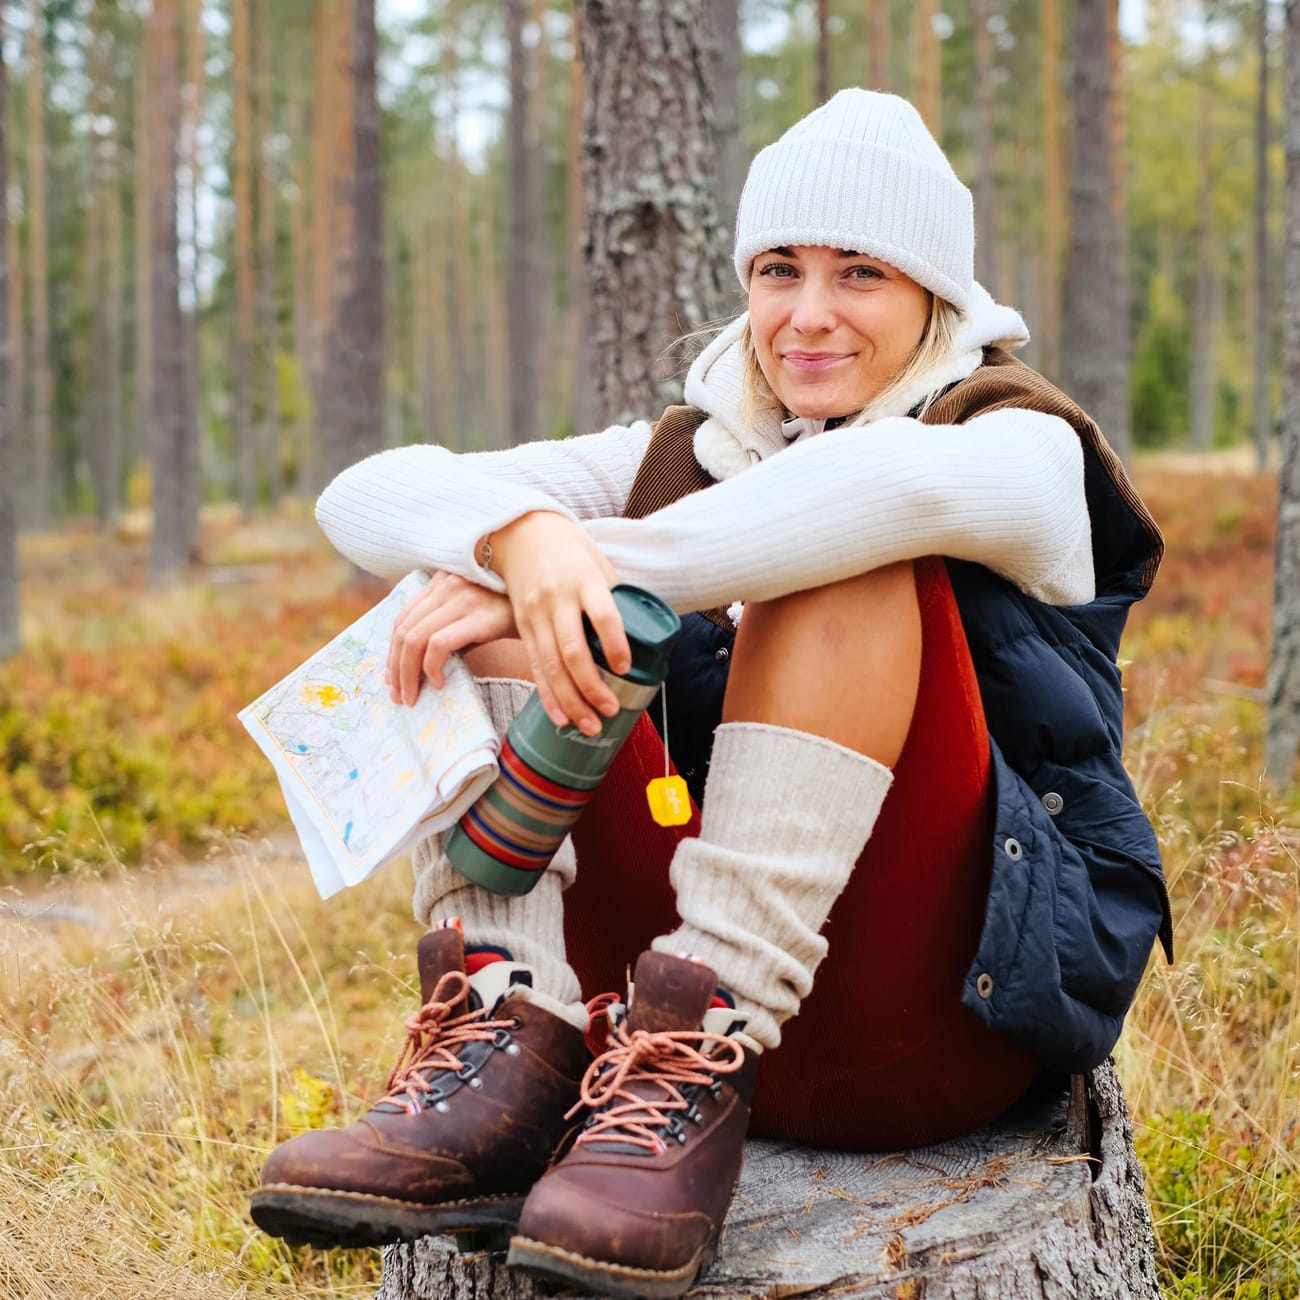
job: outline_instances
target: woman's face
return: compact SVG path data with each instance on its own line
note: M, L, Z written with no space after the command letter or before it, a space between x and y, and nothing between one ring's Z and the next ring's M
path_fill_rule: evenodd
M792 415L825 418L855 414L869 403L907 363L925 331L930 311L930 292L893 266L866 254L820 246L775 247L755 257L749 287L750 329L760 368L771 389Z

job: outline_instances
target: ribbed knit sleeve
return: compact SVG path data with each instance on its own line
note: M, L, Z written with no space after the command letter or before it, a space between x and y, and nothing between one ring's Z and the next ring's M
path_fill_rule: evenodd
M392 580L416 568L453 572L497 591L505 590L500 578L477 564L474 548L481 537L534 510L554 511L580 521L621 514L650 437L650 425L643 421L627 426L613 426L599 433L557 441L533 442L497 452L456 454L436 445L412 445L378 453L344 470L326 487L316 506L316 519L336 549L361 568Z
M934 554L982 563L1038 599L1057 604L1083 603L1094 598L1094 581L1080 439L1066 421L1034 410L996 410L959 425L932 426L904 417L885 419L865 427L839 429L802 441L723 482L685 498L644 519L599 519L584 525L624 580L647 587L682 613L743 600L762 600L832 582L893 562Z

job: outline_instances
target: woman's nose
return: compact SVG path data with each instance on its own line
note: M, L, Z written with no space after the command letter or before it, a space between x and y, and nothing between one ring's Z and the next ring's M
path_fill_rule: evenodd
M817 283L809 277L800 285L790 322L792 328L802 334L813 334L825 331L833 327L834 319L829 287Z

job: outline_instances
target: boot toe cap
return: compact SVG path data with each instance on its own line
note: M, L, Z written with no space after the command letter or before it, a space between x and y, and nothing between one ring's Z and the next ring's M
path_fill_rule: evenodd
M716 1228L708 1215L697 1210L673 1210L646 1202L644 1197L619 1193L615 1187L592 1187L587 1180L561 1168L552 1171L534 1187L527 1200L519 1223L520 1236L595 1261L619 1267L655 1271L676 1271L696 1259Z

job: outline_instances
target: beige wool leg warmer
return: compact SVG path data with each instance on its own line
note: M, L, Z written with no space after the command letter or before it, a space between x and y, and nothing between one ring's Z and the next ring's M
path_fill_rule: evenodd
M796 1012L828 947L820 931L868 839L892 781L892 771L876 761L830 741L803 732L758 723L728 723L717 728L702 812L700 836L679 843L669 872L683 925L651 945L657 952L687 954L710 965L748 1022L744 1031L763 1048L772 1049L780 1042L780 1026Z
M460 917L467 943L500 946L533 969L536 988L565 1004L581 999L578 979L565 958L562 893L576 876L576 860L571 840L567 835L551 863L531 892L520 896L499 896L469 881L452 867L442 850L441 836L433 836L419 843L411 856L415 880L413 909L416 920L428 929L446 917ZM504 735L533 692L532 682L507 678L476 678L497 735Z

